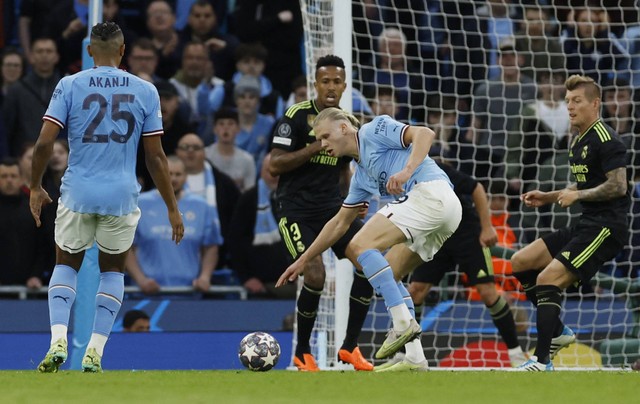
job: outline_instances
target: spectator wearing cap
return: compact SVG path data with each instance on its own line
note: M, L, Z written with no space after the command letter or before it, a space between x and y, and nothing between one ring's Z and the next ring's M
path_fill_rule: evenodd
M155 83L156 88L160 97L160 104L162 116L163 128L164 132L161 139L162 147L167 155L175 154L180 139L184 134L195 132L196 125L189 122L190 109L188 104L181 101L177 89L169 82L161 80ZM137 171L138 178L143 190L146 191L153 187L153 182L144 162L144 146L141 142L138 148Z
M224 107L231 108L235 108L234 97L234 87L243 76L248 75L257 79L260 84L260 102L259 113L273 116L277 120L284 114L284 102L279 92L273 88L272 84L267 77L263 75L267 53L266 49L261 44L240 44L237 49L236 54L236 66L237 70L234 74L231 80L227 81L224 86L216 86L208 93L208 102L200 112L203 113L213 113Z
M524 104L535 100L536 94L536 86L532 79L521 74L520 69L521 57L516 54L515 41L511 38L507 38L500 43L498 61L500 68L500 76L480 83L474 92L471 124L464 138L475 145L478 164L474 175L480 180L485 180L490 176L494 177L503 175L504 163L508 133L515 128Z
M268 150L271 133L275 120L272 116L259 113L260 84L257 78L246 75L241 78L236 85L234 91L234 99L237 107L240 130L235 141L236 146L252 155L257 168L261 167L264 157Z
M240 130L238 114L236 111L228 108L223 108L214 114L213 131L216 139L215 143L208 146L204 149L206 158L218 169L230 177L242 192L254 186L256 182L256 165L252 155L236 146L236 138Z

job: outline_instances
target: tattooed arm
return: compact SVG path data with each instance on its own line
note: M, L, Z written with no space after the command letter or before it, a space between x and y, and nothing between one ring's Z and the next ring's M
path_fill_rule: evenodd
M567 207L571 205L577 200L588 201L605 201L615 199L624 196L627 190L627 186L626 167L620 167L606 173L607 180L603 183L593 188L578 191L573 185L559 193L557 201L560 206Z

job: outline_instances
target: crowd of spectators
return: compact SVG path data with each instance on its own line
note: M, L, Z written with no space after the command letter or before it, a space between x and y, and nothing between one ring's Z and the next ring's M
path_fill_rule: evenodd
M544 212L534 215L518 204L516 195L538 186L559 187L570 179L565 165L569 130L564 101L564 79L574 72L591 76L604 88L602 117L623 137L629 149L630 179L637 181L640 126L634 100L640 83L640 27L636 1L470 0L466 1L352 0L354 26L353 83L354 112L364 120L375 114L388 114L408 123L430 125L438 135L433 152L491 188L491 182L505 181L508 195L505 211L520 219L518 239L513 241L514 248L537 237L527 230L564 227L576 212ZM191 254L201 263L205 258L210 268L196 265L178 277L202 290L208 284L199 277L217 268L231 268L254 296L274 296L271 284L278 268L265 269L262 279L258 266L262 256L280 257L278 242L260 239L253 233L274 230L260 225L268 222L274 179L261 169L269 147L272 128L290 105L310 98L304 73L302 15L298 0L103 0L103 19L119 23L127 45L123 68L155 84L160 96L164 130L162 144L188 194L199 195L205 204L198 209L215 216L194 242ZM3 23L0 39L0 213L6 258L0 266L0 284L36 287L46 284L54 253L52 232L55 204L43 211L44 227L37 230L27 214L32 147L40 129L42 117L59 78L81 70L82 41L87 31L87 0L16 0L3 2ZM178 269L155 266L147 273L141 254L149 242L141 227L132 261L132 281L151 293L161 288L160 273ZM69 148L60 138L45 178L46 189L56 202ZM143 163L136 169L143 192L152 192L152 181ZM173 267L181 266L179 257L172 257ZM631 276L638 276L632 267L625 270ZM143 201L152 200L152 194L144 194Z

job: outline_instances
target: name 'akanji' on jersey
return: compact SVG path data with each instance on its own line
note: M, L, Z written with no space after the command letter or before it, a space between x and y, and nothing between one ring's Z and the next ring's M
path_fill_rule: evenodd
M89 87L111 88L114 87L124 87L129 86L129 77L94 77L90 77Z

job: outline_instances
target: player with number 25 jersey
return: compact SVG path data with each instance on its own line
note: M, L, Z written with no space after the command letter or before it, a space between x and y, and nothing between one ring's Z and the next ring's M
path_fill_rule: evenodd
M136 157L140 136L162 135L163 131L158 92L153 85L123 70L108 66L99 66L61 79L53 94L48 108L43 118L67 129L70 151L68 168L62 180L61 199L64 206L75 212L119 216L131 213L137 206L137 199L140 188L135 173Z

